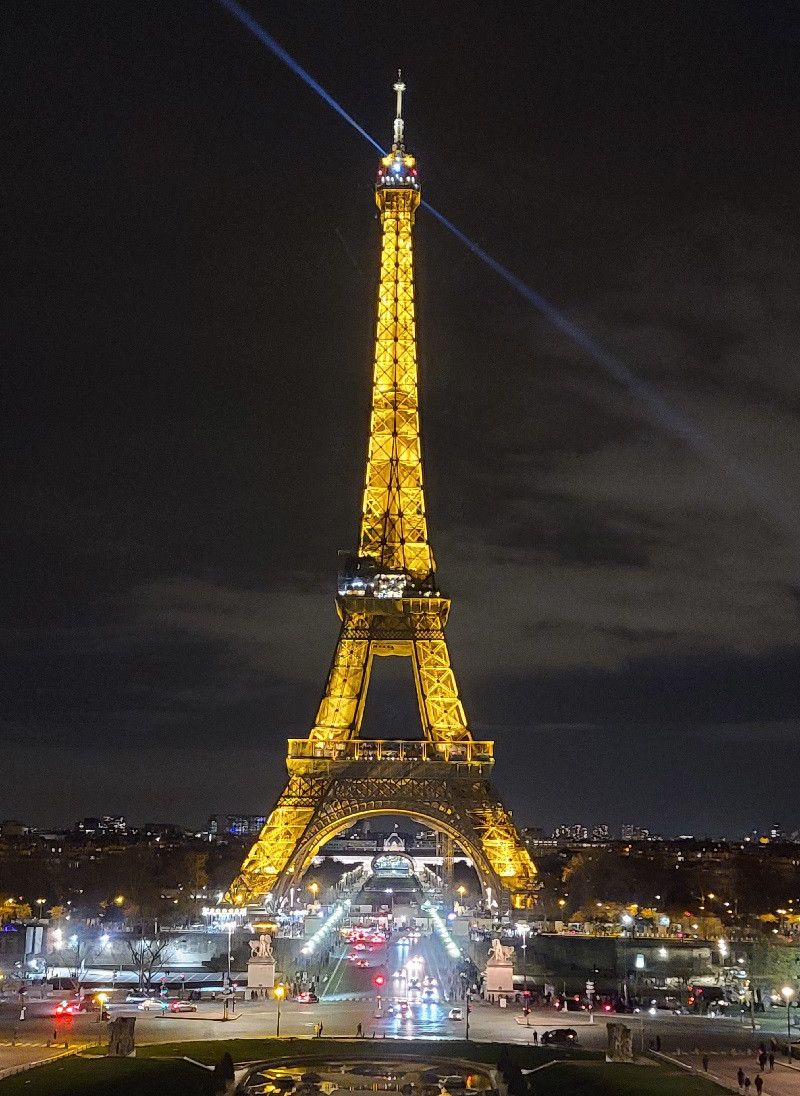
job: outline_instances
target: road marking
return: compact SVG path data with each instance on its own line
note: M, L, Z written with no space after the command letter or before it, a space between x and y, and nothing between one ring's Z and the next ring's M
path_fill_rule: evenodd
M345 956L344 951L349 949L343 949L342 953L339 958L334 969L320 995L320 1000L321 1000L328 996L331 996L330 991L342 964L345 960ZM341 981L341 974L338 979Z

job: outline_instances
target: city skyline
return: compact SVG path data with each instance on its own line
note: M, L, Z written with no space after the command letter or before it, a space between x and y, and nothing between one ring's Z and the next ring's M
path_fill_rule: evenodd
M453 611L448 635L473 731L496 739L496 783L521 826L551 826L580 812L620 825L633 817L657 832L725 832L797 825L791 757L800 727L796 545L785 529L798 522L798 312L790 282L799 270L783 27L748 4L720 5L706 22L681 5L676 25L652 12L635 28L521 8L488 42L478 17L451 25L448 4L390 37L391 17L320 13L316 35L306 35L305 8L275 13L256 3L249 10L379 138L390 131L392 65L402 64L409 87L406 132L429 198L498 258L589 330L785 502L784 523L772 522L731 477L666 433L582 354L421 212L416 237L423 436L432 540ZM24 257L13 311L12 368L4 414L15 487L6 540L10 601L1 628L6 684L2 734L12 763L5 812L37 822L106 812L201 819L223 811L267 812L282 783L287 738L307 734L335 636L336 550L354 547L365 445L377 242L371 191L376 156L216 4L178 19L148 4L140 12L66 20L31 53L37 13L17 19L15 84L22 100L26 56L38 76L12 176L13 239ZM403 737L417 722L409 679L388 668L364 719L386 737ZM340 66L330 41L364 60ZM628 49L640 62L619 73L613 62Z

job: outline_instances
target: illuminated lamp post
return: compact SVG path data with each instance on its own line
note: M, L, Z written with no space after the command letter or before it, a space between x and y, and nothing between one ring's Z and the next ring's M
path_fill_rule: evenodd
M787 1055L791 1060L791 1016L790 1011L791 1003L795 996L796 992L791 986L785 985L781 990L781 994L786 1002L787 1012Z
M276 1029L276 1038L280 1037L281 1002L281 1001L285 995L285 987L280 983L274 987L274 994L277 1004Z
M528 1001L527 978L527 936L531 927L526 923L522 922L517 924L517 929L521 936L523 941L521 946L523 951L523 998L524 1012L526 1019L526 1027L528 1024L528 1018L529 1012Z

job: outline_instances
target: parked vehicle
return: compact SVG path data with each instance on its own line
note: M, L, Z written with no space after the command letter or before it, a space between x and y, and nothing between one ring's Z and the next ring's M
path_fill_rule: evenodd
M571 1045L577 1043L578 1039L576 1030L571 1028L557 1028L544 1032L541 1037L540 1042L544 1044Z

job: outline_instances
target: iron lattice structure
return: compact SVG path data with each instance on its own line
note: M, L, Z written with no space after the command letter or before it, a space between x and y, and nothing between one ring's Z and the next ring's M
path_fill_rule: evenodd
M532 903L537 889L534 866L512 820L492 787L493 742L476 742L470 733L448 652L444 631L451 603L437 588L433 555L428 541L421 456L414 298L412 230L421 192L415 159L404 150L401 104L404 85L398 80L393 149L379 167L375 194L382 221L381 265L374 361L371 418L358 552L354 555L341 554L337 602L341 629L317 717L308 739L289 740L288 783L227 896L234 903L261 901L268 893L278 903L299 879L324 842L360 817L382 814L404 814L427 823L461 846L474 863L485 892L489 891L501 906L526 907ZM422 740L365 740L359 735L374 656L407 656L412 662L422 728Z

